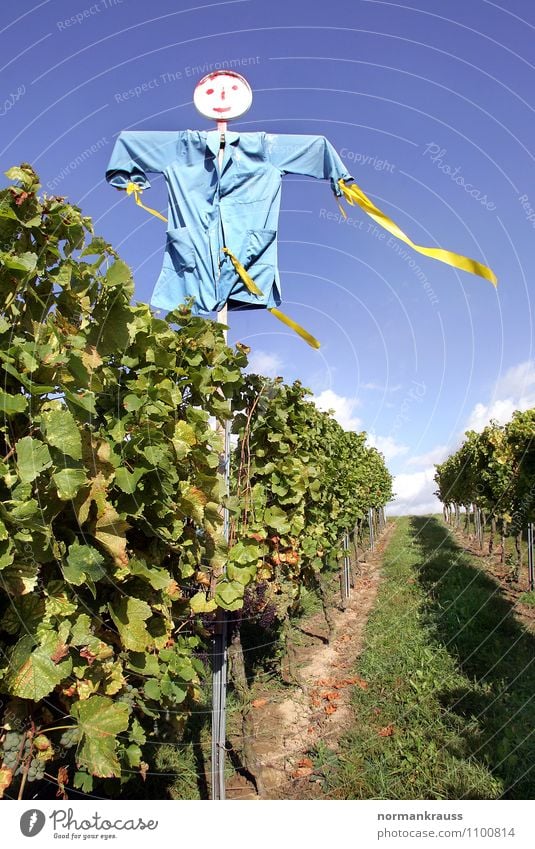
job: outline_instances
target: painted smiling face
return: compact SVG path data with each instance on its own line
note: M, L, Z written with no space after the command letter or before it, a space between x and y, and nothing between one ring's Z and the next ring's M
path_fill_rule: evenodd
M250 108L252 101L252 91L246 79L239 74L229 71L218 71L204 77L197 85L194 92L194 104L199 112L205 117L212 119L224 121L240 117Z

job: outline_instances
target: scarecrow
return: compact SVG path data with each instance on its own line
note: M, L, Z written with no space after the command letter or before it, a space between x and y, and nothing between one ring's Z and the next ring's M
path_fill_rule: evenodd
M476 261L443 249L418 246L357 187L334 148L324 136L227 131L227 121L242 116L252 104L252 91L244 76L224 69L207 75L196 85L194 102L200 114L217 121L217 129L206 131L124 131L118 136L106 173L107 180L115 187L134 195L137 204L168 223L166 246L162 269L151 298L151 305L171 311L190 297L193 301L193 311L198 314L229 309L266 309L294 330L316 349L320 345L310 334L278 309L282 299L277 259L277 231L280 207L282 178L286 174L295 174L328 180L344 216L340 200L357 205L378 224L420 253L482 277L496 284L496 277L490 269ZM168 187L168 219L142 203L141 193L150 186L148 173L163 173Z

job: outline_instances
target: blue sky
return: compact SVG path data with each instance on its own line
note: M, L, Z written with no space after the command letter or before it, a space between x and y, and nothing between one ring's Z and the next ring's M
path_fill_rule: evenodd
M481 260L494 269L500 286L442 265L382 236L371 220L350 209L348 222L337 221L337 208L327 183L294 176L285 177L279 235L279 260L285 309L323 342L315 352L266 313L231 314L230 342L243 341L252 346L254 367L311 386L322 405L334 408L343 425L369 431L397 477L398 511L423 511L433 508L432 463L456 446L466 426L482 427L491 416L504 420L515 407L535 406L531 288L535 250L534 49L535 12L530 1L420 0L405 4L379 0L333 0L323 5L301 0L235 0L217 3L125 0L50 0L38 3L21 0L2 19L1 169L28 160L40 173L45 190L77 202L135 270L137 300L148 301L159 271L165 242L164 225L107 185L103 176L116 135L123 129L212 129L191 104L194 85L211 64L229 62L249 80L255 94L252 109L232 127L240 130L324 134L335 145L358 184L419 244L442 246ZM164 179L156 178L144 201L166 212Z

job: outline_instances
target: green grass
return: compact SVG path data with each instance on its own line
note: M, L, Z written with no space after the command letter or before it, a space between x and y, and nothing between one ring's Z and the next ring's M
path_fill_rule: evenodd
M384 558L384 575L377 601L367 626L365 648L356 671L370 684L366 690L356 688L353 699L355 714L354 727L342 742L336 764L324 771L326 794L334 798L431 799L454 799L535 798L535 638L514 619L511 604L501 595L496 583L473 564L470 557L457 546L441 521L431 517L401 518ZM379 731L393 725L393 735L381 736Z
M525 592L519 596L519 602L530 606L535 606L535 592L531 591L532 592Z

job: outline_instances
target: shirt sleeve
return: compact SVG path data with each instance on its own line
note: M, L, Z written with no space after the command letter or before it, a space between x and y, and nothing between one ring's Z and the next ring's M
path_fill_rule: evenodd
M106 172L106 178L110 184L117 188L124 189L129 182L134 182L142 189L150 188L150 183L147 177L147 173L162 173L176 157L178 133L174 132L136 132L126 131L120 133L114 146Z
M298 174L309 176L319 179L330 179L332 188L339 197L342 193L337 180L352 181L352 177L348 172L335 149L324 136L298 135L288 134L276 135L266 134L265 139L266 154L269 161L283 173Z

